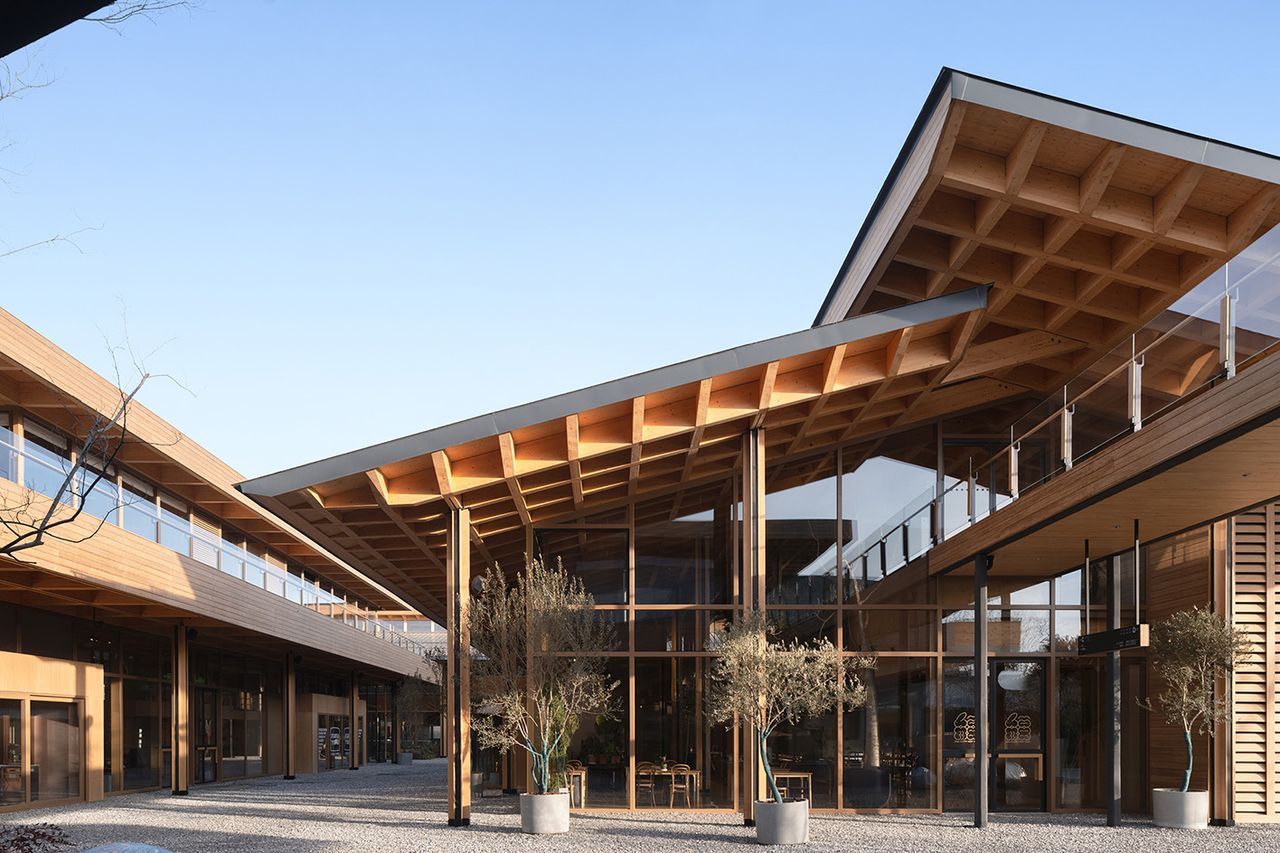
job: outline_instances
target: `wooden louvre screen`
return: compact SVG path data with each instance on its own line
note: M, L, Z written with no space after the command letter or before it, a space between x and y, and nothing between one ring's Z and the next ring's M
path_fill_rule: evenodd
M1233 602L1235 623L1247 633L1254 646L1253 656L1234 672L1233 755L1235 814L1238 820L1275 820L1280 818L1280 804L1277 797L1277 764L1280 760L1280 740L1277 736L1277 645L1280 640L1280 620L1277 613L1277 585L1280 581L1280 556L1277 552L1277 505L1272 504L1235 516L1233 538L1234 582Z

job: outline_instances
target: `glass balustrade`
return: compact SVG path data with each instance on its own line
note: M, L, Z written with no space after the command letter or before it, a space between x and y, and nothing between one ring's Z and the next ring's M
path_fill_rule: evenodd
M202 528L171 509L157 505L154 495L147 495L139 484L127 481L121 490L112 476L97 479L96 470L88 469L63 491L61 500L70 507L82 499L84 513L133 533L201 563L320 614L339 618L356 629L425 657L429 648L413 639L378 622L375 613L351 606L342 598L240 546ZM21 442L11 429L0 425L0 478L22 483L25 488L51 499L63 488L71 463L50 449L33 441Z

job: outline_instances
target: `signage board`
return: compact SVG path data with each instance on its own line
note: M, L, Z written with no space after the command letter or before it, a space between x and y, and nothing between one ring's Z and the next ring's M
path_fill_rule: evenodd
M1149 625L1144 623L1080 636L1078 643L1078 656L1094 655L1134 648L1143 648L1149 646Z

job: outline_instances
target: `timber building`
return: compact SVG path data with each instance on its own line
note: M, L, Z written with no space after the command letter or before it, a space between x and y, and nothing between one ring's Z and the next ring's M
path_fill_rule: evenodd
M1280 813L1280 740L1275 686L1280 639L1280 452L1280 158L954 71L943 70L810 328L456 423L247 481L142 407L130 417L131 444L86 503L82 524L102 527L83 543L51 542L0 568L0 757L6 807L259 774L293 774L384 758L398 746L388 698L392 685L420 671L429 648L391 626L403 619L446 625L450 821L464 823L481 788L523 789L528 769L471 748L466 631L459 622L473 577L493 566L518 572L527 553L562 562L582 579L616 632L608 669L620 682L620 716L581 720L567 756L580 764L573 803L583 809L683 808L751 812L760 766L750 733L709 725L702 712L710 633L750 608L764 608L787 638L828 638L850 656L876 655L867 702L784 728L769 744L781 783L821 811L1147 811L1150 788L1181 781L1181 734L1136 704L1158 688L1144 649L1081 655L1080 637L1208 605L1248 631L1256 652L1223 686L1236 714L1215 738L1196 738L1194 784L1210 789L1215 820L1275 820ZM39 500L67 463L83 413L109 411L115 387L6 314L0 326L0 493ZM692 791L672 797L660 768L680 761L695 770Z

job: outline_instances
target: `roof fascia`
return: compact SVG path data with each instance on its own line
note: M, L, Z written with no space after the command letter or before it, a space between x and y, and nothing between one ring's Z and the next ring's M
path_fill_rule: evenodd
M589 387L424 431L240 483L237 488L251 496L276 497L315 485L363 473L385 465L536 424L543 423L727 373L836 346L986 308L988 286L980 286L952 294L748 344Z

